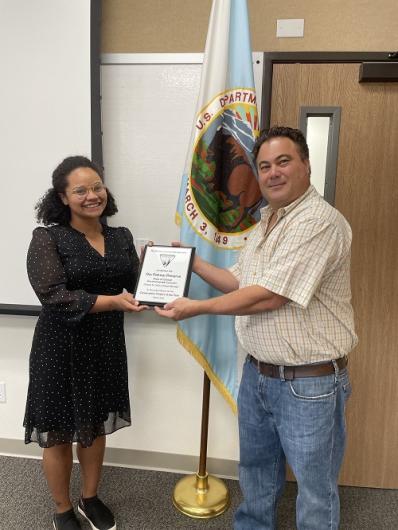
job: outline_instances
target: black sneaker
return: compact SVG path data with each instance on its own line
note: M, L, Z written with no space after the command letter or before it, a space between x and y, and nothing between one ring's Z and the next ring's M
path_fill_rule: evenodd
M79 521L77 518L73 508L66 512L60 513L55 513L53 517L53 526L55 530L81 530L81 526Z
M81 515L87 519L91 526L92 530L116 530L116 525L114 517L112 513L106 505L96 496L88 499L84 499L80 498L78 505L78 510Z

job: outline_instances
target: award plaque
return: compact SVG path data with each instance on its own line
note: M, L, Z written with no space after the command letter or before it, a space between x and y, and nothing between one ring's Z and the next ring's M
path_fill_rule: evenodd
M195 249L194 247L178 247L153 245L145 247L144 253L141 265L135 294L135 298L142 305L157 306L162 307L167 303L178 298L186 296L188 292Z

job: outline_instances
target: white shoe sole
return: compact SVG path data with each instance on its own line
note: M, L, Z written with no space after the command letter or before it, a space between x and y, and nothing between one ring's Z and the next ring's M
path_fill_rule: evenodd
M101 530L94 526L93 524L85 514L82 509L81 509L79 505L76 507L78 508L78 512L88 521L92 529L93 530ZM111 530L116 530L116 523L112 528L108 529Z

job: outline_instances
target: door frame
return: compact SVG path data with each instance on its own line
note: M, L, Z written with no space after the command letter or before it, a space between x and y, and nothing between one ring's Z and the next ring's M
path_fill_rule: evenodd
M268 129L270 126L271 106L272 92L273 68L273 64L304 63L358 63L369 62L396 63L397 59L390 59L388 54L392 52L384 52L264 52L263 59L263 75L261 115L261 129Z

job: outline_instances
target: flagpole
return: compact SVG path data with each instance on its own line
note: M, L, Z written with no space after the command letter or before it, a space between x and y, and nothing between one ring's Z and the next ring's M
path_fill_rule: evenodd
M180 511L186 515L195 518L211 518L223 514L229 506L230 501L229 494L224 482L217 478L208 474L206 469L207 459L208 426L209 418L210 386L210 379L204 371L202 410L201 435L199 465L198 472L194 475L189 475L181 479L175 486L173 497L173 504Z
M258 221L262 197L251 155L258 132L258 120L253 73L247 0L213 0L205 49L197 107L179 195L176 218L180 228L180 240L186 245L194 247L200 256L217 267L230 268L236 261L237 253L244 245L249 233ZM207 368L232 402L237 398L238 360L233 317L225 315L202 315L198 318L186 319L179 322L177 336L182 345ZM224 483L217 478L208 475L206 468L210 386L210 379L204 374L200 457L198 473L180 479L174 490L173 501L177 509L188 516L198 518L211 518L224 512L229 505L229 494ZM196 275L192 277L188 297L195 299L211 298L221 294Z
M201 433L201 441L200 450L199 467L198 474L202 477L206 475L207 453L208 432L209 414L210 390L210 380L205 371L204 373L203 388L202 410Z

